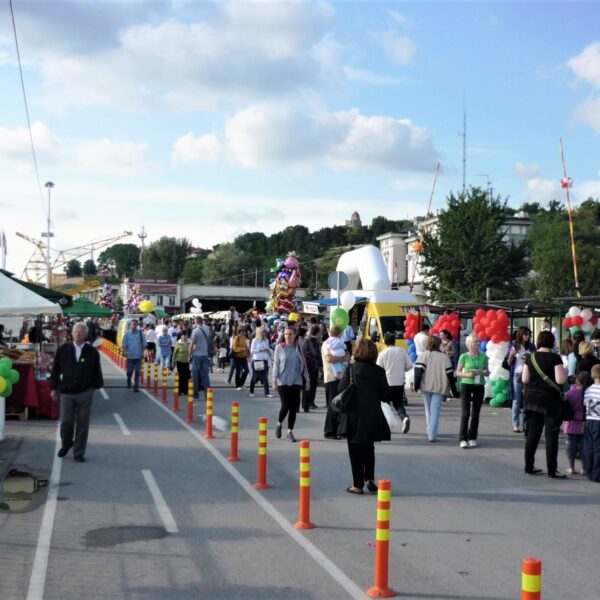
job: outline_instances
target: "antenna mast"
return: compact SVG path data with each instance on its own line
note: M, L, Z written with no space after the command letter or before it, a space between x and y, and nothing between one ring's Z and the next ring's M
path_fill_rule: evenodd
M462 191L464 196L466 189L466 150L467 128L467 123L466 106L463 112L463 131L458 133L463 139L463 160L462 158L463 166L463 170Z
M143 225L139 234L138 233L138 237L141 241L140 258L140 269L142 269L143 254L145 250L145 240L148 236Z

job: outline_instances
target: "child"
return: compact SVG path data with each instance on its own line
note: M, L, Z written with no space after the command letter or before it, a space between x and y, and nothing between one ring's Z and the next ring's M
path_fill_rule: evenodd
M222 343L220 343L218 351L218 365L220 373L224 373L228 351L227 347Z
M583 402L584 391L594 382L588 372L582 371L576 376L575 383L570 386L566 396L574 411L574 416L572 420L563 422L563 432L567 435L566 450L568 463L567 474L570 475L575 472L575 460L579 454L583 458L583 450L584 426L585 414ZM581 469L581 474L585 474L585 470Z
M584 393L584 404L586 411L586 417L584 433L584 443L583 447L584 457L584 468L587 472L588 477L591 481L600 482L600 365L594 365L591 371L591 375L594 382Z
M328 344L331 355L335 357L342 357L347 354L347 350L345 344L341 338L333 336L331 336L324 342ZM344 362L334 362L330 363L337 379L341 379L341 376L346 363Z
M165 325L161 327L161 335L157 338L158 350L156 357L156 364L160 365L161 368L170 369L171 363L172 337L168 333L168 329Z

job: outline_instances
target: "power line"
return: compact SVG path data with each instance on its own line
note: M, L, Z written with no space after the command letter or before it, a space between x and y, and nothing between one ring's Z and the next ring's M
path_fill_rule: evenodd
M34 165L37 183L43 212L46 219L50 216L46 212L42 191L41 180L40 180L37 160L33 138L25 87L19 47L15 21L12 0L9 1L15 44L19 69L22 92L28 127L30 141Z

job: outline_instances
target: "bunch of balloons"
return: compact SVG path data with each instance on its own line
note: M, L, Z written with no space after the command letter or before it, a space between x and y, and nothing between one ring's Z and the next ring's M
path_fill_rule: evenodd
M116 310L115 309L114 298L111 286L107 281L103 285L101 294L97 301L97 304L112 311Z
M490 340L495 344L502 342L510 342L509 324L510 322L507 312L502 309L497 310L489 309L487 312L483 309L478 309L473 319L474 333L478 336L480 340Z
M12 368L13 366L12 361L7 357L0 359L0 396L9 397L12 393L14 384L18 382L20 378L19 372Z
M495 407L501 406L507 402L509 395L509 371L502 367L502 362L508 351L509 345L509 341L504 341L497 343L491 341L487 341L485 350L488 360L490 387L487 393L491 398L490 402L490 406Z
M149 300L142 300L138 305L138 310L143 313L149 313L153 311L155 307L153 302Z
M138 311L139 304L143 301L143 297L141 293L140 287L138 284L134 284L129 291L128 300L126 306L127 311L131 313L139 312Z
M340 305L333 310L331 314L331 325L338 327L343 331L349 325L349 311L352 309L356 302L355 294L351 290L346 290L341 295L339 301Z
M194 298L192 301L192 307L190 308L190 312L196 314L200 314L202 311L202 305L198 298Z
M571 335L578 331L586 333L592 332L596 325L598 320L590 308L581 309L576 306L572 306L563 320L563 326L570 331Z
M294 310L296 306L295 294L297 289L302 283L300 267L294 251L290 251L286 259L277 258L275 267L271 268L271 272L276 275L270 282L271 296L266 305L266 311L270 313L275 312L282 314L288 314Z
M450 312L439 317L430 331L430 335L439 334L442 330L446 330L450 332L454 339L458 339L461 325L459 315L455 312Z
M420 315L415 312L409 312L406 317L404 325L405 325L405 332L403 337L405 338L407 346L407 352L410 359L415 363L417 356L416 347L413 338L419 331L422 320Z

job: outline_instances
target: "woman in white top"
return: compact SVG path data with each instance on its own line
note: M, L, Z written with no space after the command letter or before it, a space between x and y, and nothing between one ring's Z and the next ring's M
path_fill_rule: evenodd
M269 343L265 338L263 327L257 327L254 338L250 347L252 366L252 376L250 384L250 396L253 397L255 384L259 382L263 383L265 393L265 397L271 398L274 396L269 393L268 374L269 360L271 353Z

